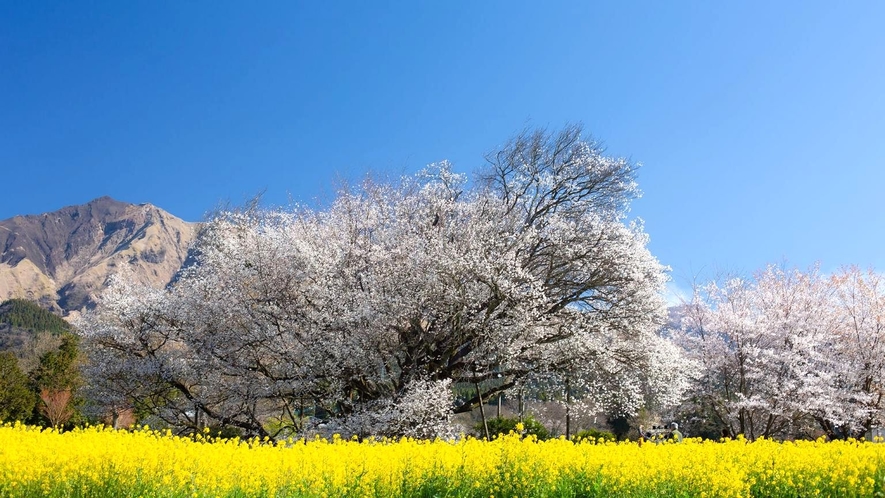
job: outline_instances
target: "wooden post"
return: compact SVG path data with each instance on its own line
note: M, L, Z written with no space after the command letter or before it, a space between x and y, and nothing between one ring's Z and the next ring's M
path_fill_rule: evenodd
M479 401L479 405L481 417L482 421L486 440L490 440L490 436L488 427L486 419L484 412L483 401L480 389L478 384L474 378L474 383Z
M570 439L570 405L571 401L570 392L570 380L567 376L565 380L566 396L566 439Z

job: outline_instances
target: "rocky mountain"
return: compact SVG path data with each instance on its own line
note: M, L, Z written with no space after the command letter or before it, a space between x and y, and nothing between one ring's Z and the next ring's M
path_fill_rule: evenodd
M69 206L50 213L14 217L0 222L0 301L15 298L28 299L65 314L93 305L96 297L105 288L111 275L124 270L129 278L154 287L162 287L169 283L186 258L188 249L195 236L196 224L186 222L150 204L134 205L103 197L83 205Z

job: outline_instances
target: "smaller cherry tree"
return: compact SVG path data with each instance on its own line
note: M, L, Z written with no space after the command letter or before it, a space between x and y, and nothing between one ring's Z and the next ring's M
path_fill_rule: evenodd
M728 435L800 437L822 430L830 437L859 437L882 417L883 354L883 285L875 273L848 269L825 279L815 268L805 273L771 266L751 280L735 278L698 289L692 301L684 306L681 329L674 332L687 354L701 365L701 375L692 383L685 409L711 415Z
M834 360L831 372L832 382L839 394L839 402L822 405L815 413L815 418L828 434L860 436L875 426L885 425L885 278L871 270L863 271L856 267L849 267L831 277L830 284L835 290L833 307L838 317L838 323L831 338L830 347Z

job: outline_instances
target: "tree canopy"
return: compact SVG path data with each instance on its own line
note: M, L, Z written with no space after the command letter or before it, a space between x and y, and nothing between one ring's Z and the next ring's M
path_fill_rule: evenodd
M483 398L519 385L534 375L564 373L582 383L594 406L630 413L651 392L669 400L683 385L673 377L679 370L679 355L654 354L661 339L654 334L664 321L665 268L649 253L641 223L627 221L629 202L638 195L634 164L606 156L599 145L583 138L578 125L551 134L544 130L522 133L487 157L487 163L472 183L442 162L397 183L368 182L342 191L327 209L262 210L255 207L221 212L203 226L195 246L196 264L184 270L173 287L160 291L130 286L122 277L105 295L100 306L80 323L93 356L91 382L95 393L109 406L137 405L181 427L194 426L201 416L263 435L268 416L287 420L290 427L303 431L304 415L324 415L323 427L356 434L442 434L452 413L470 410ZM450 383L476 385L476 396L453 397ZM501 379L490 388L483 380Z

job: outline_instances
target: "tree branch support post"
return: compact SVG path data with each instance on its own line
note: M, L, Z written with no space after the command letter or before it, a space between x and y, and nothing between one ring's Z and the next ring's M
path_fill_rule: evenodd
M485 436L486 441L491 440L490 436L486 418L485 416L482 397L478 382L477 383L474 377L474 383L476 390L479 402L480 413L483 425Z
M570 385L570 380L567 376L565 380L566 400L566 419L565 430L566 440L570 439L571 434L571 430L570 410L571 406Z

